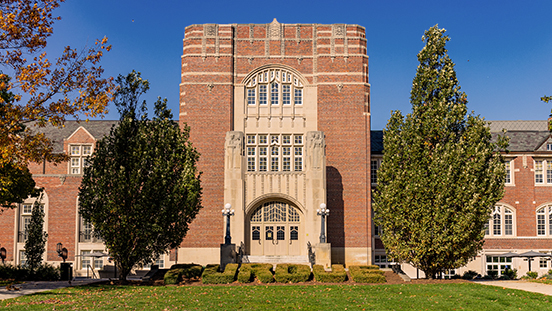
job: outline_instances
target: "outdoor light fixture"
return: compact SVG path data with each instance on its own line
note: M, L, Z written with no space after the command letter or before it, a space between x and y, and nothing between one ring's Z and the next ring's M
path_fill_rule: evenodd
M326 243L325 226L325 217L329 215L330 211L331 210L327 209L326 204L322 203L320 205L320 209L317 209L317 215L321 216L321 226L320 243Z
M2 261L2 263L3 265L7 256L7 252L5 248L3 247L1 248L0 249L0 257Z
M234 210L230 208L232 207L230 203L227 203L223 209L222 208L222 212L223 216L226 216L226 229L225 244L227 245L231 244L230 225L230 216L233 216L234 214Z
M64 263L65 263L66 260L68 256L68 250L65 248L64 248L62 243L57 243L56 248L56 250L58 254L58 256L62 258Z

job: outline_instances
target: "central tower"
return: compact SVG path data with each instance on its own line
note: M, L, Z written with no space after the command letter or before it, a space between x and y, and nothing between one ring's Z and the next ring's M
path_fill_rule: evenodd
M370 131L368 61L364 28L356 25L281 24L275 20L269 24L193 25L186 28L182 64L180 122L191 127L191 140L202 155L198 166L202 172L203 200L204 209L199 213L179 251L179 262L217 263L220 243L224 240L224 220L219 210L229 202L235 211L231 225L233 243L243 246L247 255L260 257L281 256L307 257L307 243L317 245L320 233L320 218L315 212L323 202L332 210L327 223L328 242L332 243L332 260L337 263L364 264L371 262L370 151Z

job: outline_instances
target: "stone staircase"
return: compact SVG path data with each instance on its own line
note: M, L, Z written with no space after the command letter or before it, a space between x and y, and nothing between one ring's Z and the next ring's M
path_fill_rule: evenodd
M302 264L309 265L310 263L307 256L262 256L244 255L242 259L242 263L266 263L277 264L281 263L296 264Z

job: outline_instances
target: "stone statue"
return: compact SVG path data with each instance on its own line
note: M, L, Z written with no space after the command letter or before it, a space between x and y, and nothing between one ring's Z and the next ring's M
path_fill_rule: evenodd
M240 168L242 159L243 151L243 142L244 136L243 132L235 131L229 131L226 135L225 147L226 151L227 164L227 168Z
M307 133L307 141L308 155L311 159L312 169L317 170L322 169L323 161L325 154L325 140L323 132L319 131L311 131Z

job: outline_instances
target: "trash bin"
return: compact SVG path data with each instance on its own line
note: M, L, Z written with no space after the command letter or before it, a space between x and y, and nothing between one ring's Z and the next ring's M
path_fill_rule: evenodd
M68 281L72 280L72 263L61 263L60 267L61 273L61 280L64 281Z

